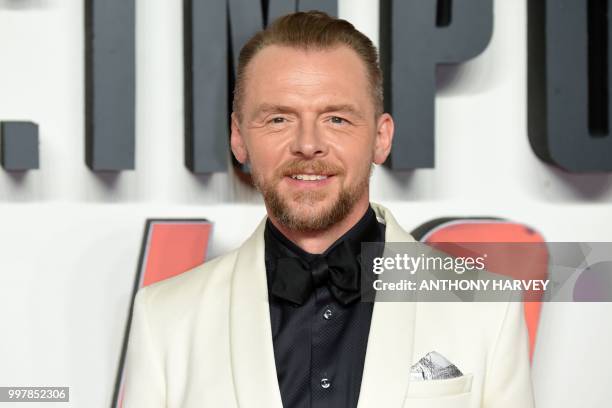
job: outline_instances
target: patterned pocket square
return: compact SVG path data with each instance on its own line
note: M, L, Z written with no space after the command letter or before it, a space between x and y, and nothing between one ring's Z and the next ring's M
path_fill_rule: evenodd
M428 353L415 364L411 368L410 374L412 380L425 380L446 379L458 377L463 375L461 371L453 364L440 354L435 351L432 351Z

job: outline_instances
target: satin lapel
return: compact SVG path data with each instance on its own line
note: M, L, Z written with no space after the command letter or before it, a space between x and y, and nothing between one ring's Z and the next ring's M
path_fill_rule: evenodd
M239 407L257 407L282 408L282 404L276 371L271 330L264 252L264 236L265 218L253 234L239 249L232 279L230 322L231 360L235 390Z
M413 350L416 303L412 301L400 302L375 302L373 310L359 399L357 408L377 408L382 407L399 408L403 405L408 385ZM386 225L385 242L414 242L413 237L402 229L390 213L385 207L372 203L372 207L375 211L378 217L384 219Z

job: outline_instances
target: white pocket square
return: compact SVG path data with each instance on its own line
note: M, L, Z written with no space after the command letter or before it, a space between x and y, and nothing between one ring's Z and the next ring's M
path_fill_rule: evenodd
M410 372L411 380L419 381L426 380L446 379L459 377L463 375L461 371L456 366L450 362L443 356L435 351L432 351L428 353L412 366Z

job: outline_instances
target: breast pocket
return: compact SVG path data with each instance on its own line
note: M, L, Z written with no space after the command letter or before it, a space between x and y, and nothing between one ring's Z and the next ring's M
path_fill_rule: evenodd
M471 396L471 390L473 374L465 374L456 378L436 380L412 381L410 382L403 408L468 408Z

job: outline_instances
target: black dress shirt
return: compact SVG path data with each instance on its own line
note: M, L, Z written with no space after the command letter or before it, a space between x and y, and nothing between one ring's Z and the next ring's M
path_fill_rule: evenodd
M371 302L367 303L356 300L346 305L337 301L326 285L316 288L305 302L299 305L271 294L269 300L274 352L279 386L284 408L331 408L356 407L358 402L373 306ZM277 259L281 257L298 257L310 264L317 257L326 255L344 240L348 240L352 253L356 257L360 254L361 242L384 242L385 226L377 221L374 211L370 206L363 217L345 234L320 255L308 253L289 240L268 220L265 231L265 256L269 294L275 274Z

